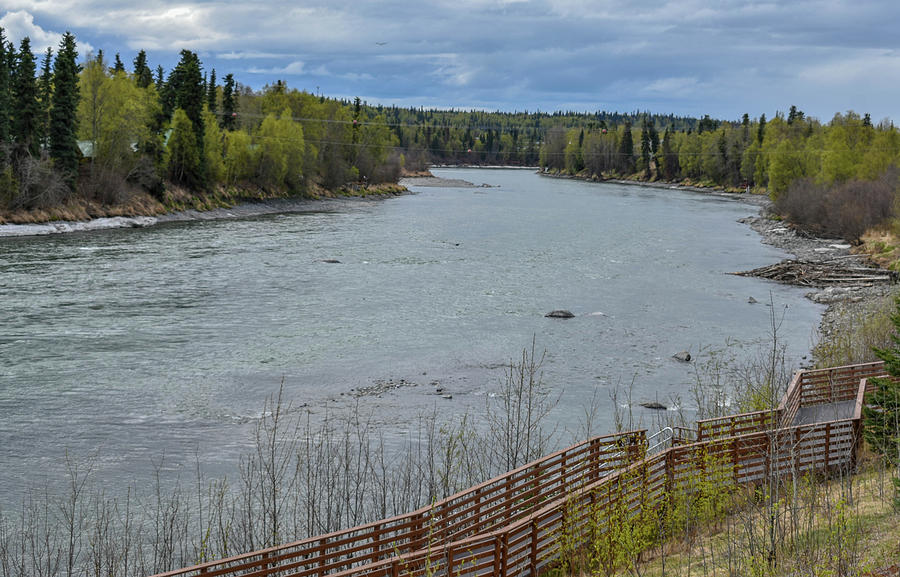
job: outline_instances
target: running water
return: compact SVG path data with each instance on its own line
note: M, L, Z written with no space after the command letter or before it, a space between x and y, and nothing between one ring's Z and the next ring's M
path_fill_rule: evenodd
M94 473L108 488L149 480L157 466L165 475L193 470L196 460L211 475L232 474L265 401L283 382L286 397L320 415L327 403L336 411L359 404L391 438L413 428L416 414L435 408L444 413L478 412L502 374L502 367L536 339L538 352L545 350L544 382L561 396L552 418L571 431L593 395L601 402L599 433L612 429L612 387L633 382L633 402L680 399L689 409L693 367L670 358L678 351L728 346L746 356L770 333L772 301L783 322L778 333L796 362L807 353L822 309L796 288L725 274L772 263L784 257L737 219L757 213L756 207L716 196L680 191L544 178L524 170L446 169L435 173L491 187L413 188L418 194L385 200L322 204L321 210L226 220L170 223L147 227L22 238L0 238L0 502L16 503L27 486L62 483L66 455L96 456ZM573 311L572 320L545 318L555 308Z

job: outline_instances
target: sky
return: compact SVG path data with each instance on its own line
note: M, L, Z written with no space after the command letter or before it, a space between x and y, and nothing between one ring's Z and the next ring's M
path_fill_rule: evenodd
M75 33L81 57L102 49L109 60L118 52L129 70L137 51L146 50L151 68L162 65L168 74L183 48L197 52L206 71L215 69L219 81L230 72L238 82L257 90L282 79L289 87L338 98L360 97L371 104L511 111L639 111L735 120L747 113L754 118L787 110L792 104L826 123L838 112L870 113L874 120L900 119L900 1L894 0L826 0L761 2L722 0L388 0L379 2L335 0L197 1L45 0L2 0L0 26L16 45L27 35L36 54L57 46L63 31Z

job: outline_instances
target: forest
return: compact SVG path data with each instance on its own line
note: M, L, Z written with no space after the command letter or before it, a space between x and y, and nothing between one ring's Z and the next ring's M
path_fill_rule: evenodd
M205 69L196 53L182 49L179 62L171 71L152 66L142 49L127 67L118 53L109 62L102 50L79 59L74 35L66 32L57 49L36 57L26 36L16 48L0 31L0 216L1 220L56 218L69 213L39 212L61 206L88 207L75 215L139 214L276 196L315 196L397 182L403 171L415 173L440 164L539 166L544 173L588 178L657 181L769 194L781 215L820 234L832 234L856 242L867 229L892 217L900 136L889 119L874 124L868 114L838 113L825 124L792 105L788 112L733 121L636 112L497 112L394 107L327 97L292 88L280 79L255 91L231 75Z

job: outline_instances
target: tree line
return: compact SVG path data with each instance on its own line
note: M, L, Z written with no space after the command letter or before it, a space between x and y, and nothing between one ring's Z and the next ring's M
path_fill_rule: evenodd
M354 182L396 182L403 162L394 133L388 129L385 119L360 102L338 101L289 88L280 81L259 91L250 90L227 73L219 84L215 68L206 73L196 52L181 50L179 63L167 74L161 66L152 69L145 51L138 52L129 71L118 53L110 63L101 50L79 62L75 36L66 32L55 54L49 47L39 67L27 36L17 47L6 40L0 28L0 210L39 209L80 198L105 204L121 204L139 190L165 201L167 191L180 189L190 195L229 187L259 191L264 194L301 194L321 188L333 190Z

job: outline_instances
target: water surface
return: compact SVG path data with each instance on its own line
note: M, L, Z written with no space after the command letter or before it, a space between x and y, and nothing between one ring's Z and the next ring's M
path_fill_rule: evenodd
M446 170L438 175L489 184L491 188L420 188L418 194L378 201L361 200L308 212L40 237L0 239L0 489L11 503L29 484L58 483L64 469L64 455L96 455L95 474L111 487L133 480L144 483L158 464L166 474L192 469L196 459L212 474L231 474L267 398L283 381L286 397L320 414L326 403L338 410L360 402L389 437L407 432L416 414L435 407L444 415L480 409L503 372L497 368L535 340L545 353L544 380L561 398L553 418L572 430L586 402L595 394L602 402L600 430L612 428L611 387L633 381L634 402L681 397L687 405L694 369L671 358L674 352L724 346L726 342L748 354L771 330L770 298L785 315L779 335L796 359L807 353L821 310L796 288L725 274L775 262L784 256L737 219L757 213L757 207L714 196L683 191L550 179L522 170ZM360 389L403 379L403 385L377 395L353 396ZM570 320L547 319L543 314L563 307L578 315ZM437 396L435 382L454 398Z

